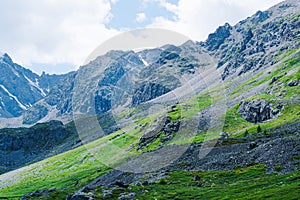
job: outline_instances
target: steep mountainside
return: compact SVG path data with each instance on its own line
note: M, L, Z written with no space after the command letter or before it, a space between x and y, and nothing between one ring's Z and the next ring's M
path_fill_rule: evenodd
M167 45L160 48L140 51L111 51L82 67L75 73L71 73L64 82L53 87L46 96L31 107L34 116L42 110L38 105L43 105L47 108L53 108L55 112L45 111L45 117L39 117L31 122L62 117L70 115L74 112L76 119L66 127L76 126L80 141L86 144L23 168L0 175L0 198L80 199L220 199L262 199L266 198L281 199L298 199L300 195L299 190L300 144L299 130L300 100L300 2L296 0L287 0L263 12L259 12L234 26L227 24L218 28L215 33L210 34L205 42L196 42L188 41L180 46ZM39 135L41 141L48 141L36 132L36 125L28 129L5 129L0 135L0 143L7 160L12 160L19 153L26 155L27 142L20 145L6 145L6 139L19 142L32 136L32 132ZM44 137L51 138L55 146L45 144L49 151L57 147L69 149L72 139L51 132ZM29 152L36 152L40 149L38 140ZM56 121L57 126L64 129L64 125ZM60 144L60 137L67 138Z
M52 88L60 83L65 82L63 81L69 74L63 75L49 75L44 73L40 76L25 68L13 62L11 58L7 54L3 54L0 58L0 99L1 97L0 106L0 118L7 118L18 117L25 113L29 109L37 102L42 99L46 97L49 92Z
M7 102L1 111L3 117L12 117L20 116L26 109L30 108L21 120L23 124L32 124L53 119L58 119L66 122L70 121L74 106L77 113L103 113L119 106L135 106L169 92L185 84L187 79L200 77L196 74L204 74L203 69L216 63L223 80L244 74L250 70L257 70L274 65L280 60L276 59L280 54L299 47L300 36L298 7L299 1L287 1L264 12L259 11L254 15L234 26L227 24L218 28L215 33L210 34L205 42L196 43L190 42L177 47L170 45L155 49L138 52L111 52L80 68L78 72L61 76L44 74L40 77L27 70L13 63L7 55L2 58L2 65L10 67L10 76L11 82L6 86L2 84L1 88L3 97ZM88 91L93 98L86 100L82 95L82 91ZM15 85L20 83L27 88L12 89ZM21 75L21 81L16 74L18 68ZM218 77L214 76L211 82L218 81ZM42 99L42 101L34 105L37 101ZM75 97L72 95L76 89ZM89 108L95 107L95 111ZM15 96L17 93L21 97ZM76 102L71 101L76 98Z
M290 49L295 49L299 48L300 30L299 1L294 0L292 1L287 1L268 10L263 12L259 11L254 15L240 22L233 27L228 24L218 28L216 32L210 35L205 43L200 43L200 45L205 47L215 56L219 58L218 67L224 68L222 75L222 79L242 74L250 70L257 70L262 67L270 66L276 64L279 60L275 59L280 53L285 52Z
M79 145L80 141L76 132L73 128L65 126L61 122L57 121L52 121L42 124L38 124L30 128L23 128L7 129L9 128L0 129L0 173L3 173L31 163L36 162L45 158L61 153L74 147Z

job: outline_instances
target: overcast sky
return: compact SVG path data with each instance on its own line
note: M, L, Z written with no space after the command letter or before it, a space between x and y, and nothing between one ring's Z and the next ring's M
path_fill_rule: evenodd
M205 40L209 33L213 32L218 26L228 22L233 25L239 21L253 14L259 10L265 10L282 0L8 0L1 0L0 13L0 52L6 52L18 63L38 73L45 71L49 73L64 73L78 68L92 51L103 42L115 35L124 31L148 27L163 28L176 31L187 36L193 40L201 41Z

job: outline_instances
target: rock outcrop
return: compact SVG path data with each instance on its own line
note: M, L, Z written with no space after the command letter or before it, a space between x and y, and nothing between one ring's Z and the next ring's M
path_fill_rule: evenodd
M132 105L135 106L136 106L142 103L150 100L160 96L167 93L171 91L172 90L160 84L145 82L147 83L143 83L140 87L136 89L132 98Z
M151 130L145 132L141 138L140 138L137 149L139 150L143 149L159 138L162 143L164 143L171 140L176 132L178 132L180 127L180 121L173 121L169 118L171 117L161 117L163 118L158 118L156 123Z
M241 117L250 122L255 123L260 123L271 119L276 116L277 113L278 115L278 111L274 111L271 106L270 103L263 99L255 99L257 100L249 101L243 101L241 102L238 110L241 115Z
M49 110L45 106L37 104L33 107L29 108L23 115L23 124L33 124L37 122L43 118L47 115Z
M59 75L50 75L44 73L40 76L33 72L15 63L14 63L7 53L0 56L0 75L1 73L0 82L0 117L7 118L18 117L22 115L26 110L31 108L36 103L47 96L52 88L62 83L64 84L66 83L65 78L69 76L69 74ZM39 113L45 112L43 107L41 111L37 111L37 110L41 108L40 105L33 109L35 110ZM37 121L34 119L33 123ZM60 98L55 101L61 100ZM30 120L27 121L29 124ZM31 112L32 110L28 111Z
M231 34L232 26L231 28L230 24L226 23L224 26L220 26L214 33L210 34L209 34L208 38L205 43L205 44L210 51L213 50L217 50L220 46L224 42L226 38L228 38Z
M26 164L38 161L50 156L63 152L70 149L74 146L74 141L78 140L78 136L73 130L68 128L59 121L52 121L45 123L36 125L30 128L2 129L0 129L0 174L8 171L22 166ZM62 143L64 146L59 147Z

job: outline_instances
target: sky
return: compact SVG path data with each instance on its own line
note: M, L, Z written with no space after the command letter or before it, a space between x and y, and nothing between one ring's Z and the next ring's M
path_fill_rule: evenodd
M233 25L260 10L265 10L283 0L37 0L1 0L0 13L0 52L5 52L9 54L15 62L40 74L43 71L52 74L54 73L59 74L78 69L93 50L101 44L114 36L127 31L143 28L162 28L180 33L195 41L203 41L207 38L208 34L212 32L219 26L228 22Z

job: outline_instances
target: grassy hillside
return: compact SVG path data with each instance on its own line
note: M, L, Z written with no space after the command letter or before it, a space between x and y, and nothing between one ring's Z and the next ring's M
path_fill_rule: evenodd
M219 99L217 95L219 88L213 88L208 92L202 93L187 100L175 106L172 111L157 113L142 119L134 116L135 123L112 134L80 147L21 169L18 173L11 172L0 176L0 198L20 199L24 194L38 190L56 189L47 199L64 199L69 194L83 187L99 176L111 171L112 167L130 157L149 151L153 151L161 146L197 142L202 142L205 138L205 133L190 135L179 131L174 139L166 143L162 143L159 139L150 144L142 151L137 150L139 139L145 131L150 130L160 116L164 113L173 121L188 122L200 111L216 103ZM299 172L282 175L275 172L266 176L264 172L264 166L260 165L228 171L214 172L205 172L197 171L193 172L173 171L168 173L165 178L156 183L144 186L132 186L129 192L135 192L138 199L148 199L154 197L158 199L165 199L169 198L180 199L206 198L213 199L230 199L235 198L255 199L265 198L296 199L300 196L299 189ZM286 103L280 115L275 119L259 124L263 131L292 122L299 118L300 106L292 99L299 96L299 87L288 87L287 83L300 78L300 54L297 50L281 56L287 59L271 72L263 71L254 76L244 83L240 85L228 96L233 99L238 95L264 83L268 84L267 89L261 94L251 96L247 99L263 98L271 102L275 107L277 103ZM247 134L256 133L258 125L244 120L238 112L238 104L228 109L225 118L224 131L231 134L231 137L243 137L247 129ZM125 117L133 115L138 112L138 108L125 111L119 116ZM122 191L115 190L113 195L116 199ZM274 88L275 93L269 95L270 88ZM200 177L198 181L192 180L196 175ZM102 194L99 189L97 194L100 199ZM272 82L273 77L278 77L276 81ZM181 133L185 137L180 137ZM214 135L218 137L218 133Z

